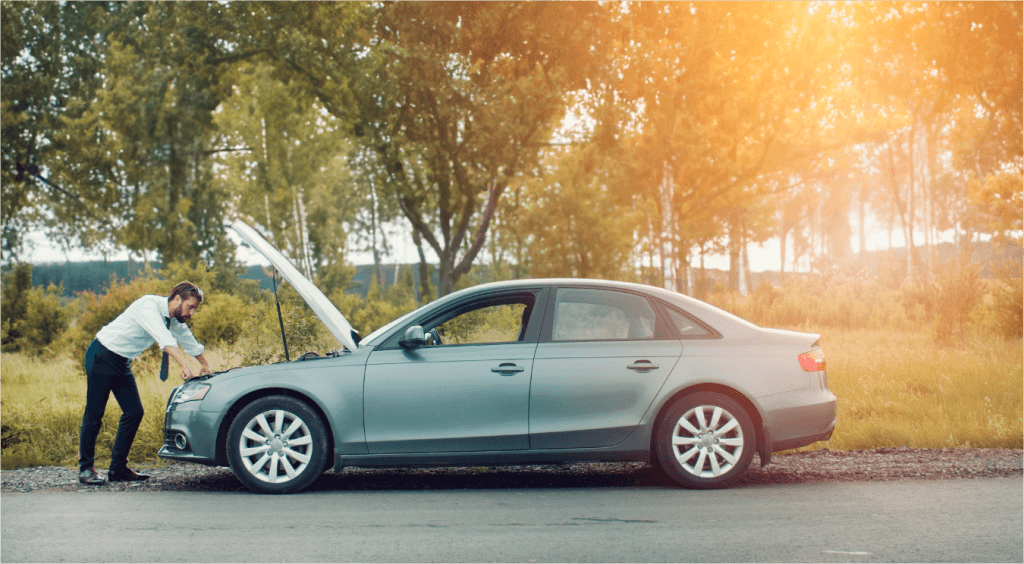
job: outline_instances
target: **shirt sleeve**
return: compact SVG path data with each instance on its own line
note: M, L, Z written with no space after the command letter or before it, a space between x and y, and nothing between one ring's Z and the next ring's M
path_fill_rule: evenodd
M194 357L203 354L205 347L196 340L187 325L180 323L175 319L172 319L170 332L175 338L179 347L186 351L185 352Z
M147 333L151 336L161 349L170 346L174 346L178 343L175 338L165 325L165 318L156 301L141 299L132 304L127 313Z

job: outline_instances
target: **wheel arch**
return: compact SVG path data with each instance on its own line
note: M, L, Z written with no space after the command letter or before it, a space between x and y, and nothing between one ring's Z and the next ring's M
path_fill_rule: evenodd
M678 391L661 404L653 423L649 447L653 461L656 445L657 432L652 431L658 429L663 419L673 404L682 398L700 392L716 392L731 398L739 403L746 411L754 424L756 435L756 450L759 455L762 467L766 465L770 460L772 450L769 429L765 426L763 415L755 402L741 392L727 385L716 383L697 383L689 386Z
M316 412L323 424L327 434L328 451L326 457L325 470L333 465L335 443L333 430L330 421L322 407L309 396L293 389L278 387L256 389L237 399L223 418L219 427L216 442L216 463L220 466L229 466L227 454L227 440L230 427L238 413L251 403L264 397L279 395L291 397L304 403Z

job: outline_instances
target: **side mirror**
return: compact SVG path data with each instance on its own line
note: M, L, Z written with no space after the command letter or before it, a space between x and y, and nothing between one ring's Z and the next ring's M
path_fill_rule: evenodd
M410 327L405 331L404 338L399 341L399 345L404 348L416 348L424 346L426 341L423 329L421 326L415 325Z

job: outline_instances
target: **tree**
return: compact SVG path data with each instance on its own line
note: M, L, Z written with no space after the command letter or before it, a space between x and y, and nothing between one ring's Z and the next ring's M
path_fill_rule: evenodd
M860 128L842 128L843 110L821 101L842 90L843 73L832 38L826 33L827 11L804 4L647 3L624 10L621 18L628 39L620 44L616 59L622 78L617 88L625 100L634 102L639 119L629 132L635 136L633 181L622 188L635 194L648 216L645 238L665 271L665 279L675 278L677 290L685 278L681 273L697 240L686 237L686 225L726 219L715 215L725 199L733 209L731 252L737 259L745 241L768 237L766 227L748 231L774 212L757 204L774 191L785 190L792 175L821 161L830 151L845 146ZM709 234L707 228L695 228L693 233Z
M250 223L261 226L269 233L270 239L311 280L321 275L328 284L327 292L334 287L345 288L354 273L351 267L344 268L347 234L358 210L363 206L365 195L351 179L346 155L349 145L339 122L294 84L280 81L271 64L246 62L240 65L233 77L233 95L224 101L213 122L236 150L222 155L218 160L225 168L218 181L231 199L234 212Z
M46 224L75 226L102 223L102 210L109 202L93 175L75 179L60 176L58 169L59 162L77 158L66 155L68 140L66 118L76 118L84 108L74 100L90 100L102 84L104 35L123 7L114 3L11 2L0 5L2 21L2 64L0 85L2 113L2 151L0 213L0 255L3 262L15 261L22 250L24 234ZM74 240L84 228L69 234Z
M551 134L553 124L565 114L564 92L580 86L591 61L592 22L600 7L586 4L458 3L421 4L392 3L375 6L372 16L372 37L358 37L355 48L323 22L338 13L312 6L304 50L280 58L308 80L309 87L332 113L348 122L353 135L376 155L366 173L374 176L380 196L394 199L417 236L439 256L439 295L449 293L471 266L483 246L499 199L515 175L532 167Z
M219 150L210 145L214 138L213 112L230 92L229 85L220 79L228 65L240 57L224 46L220 26L230 22L227 10L216 4L193 3L189 4L150 4L110 34L105 67L106 85L80 121L83 138L102 136L102 148L114 159L112 179L120 191L121 217L115 232L119 242L131 250L144 254L154 249L163 261L208 262L231 260L222 225L224 196L212 182L210 156Z
M859 79L865 112L881 115L889 132L884 143L870 151L872 167L878 171L888 196L885 211L899 217L907 244L907 279L913 278L914 232L924 207L926 244L936 227L970 224L966 188L972 177L979 178L1007 167L1020 171L1021 139L1021 28L1019 3L873 3L849 5L848 17L856 23L854 37L859 39L849 58Z
M635 215L630 208L618 205L609 189L609 177L619 172L613 161L598 161L594 158L595 146L551 152L544 173L525 179L525 192L519 208L514 213L516 221L509 221L509 228L528 235L527 249L530 260L529 275L535 277L565 277L621 279L627 275L626 269L632 249L632 230L635 224Z

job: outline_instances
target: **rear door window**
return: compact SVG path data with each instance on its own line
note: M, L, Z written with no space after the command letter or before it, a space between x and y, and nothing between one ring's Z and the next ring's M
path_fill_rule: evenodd
M561 288L557 293L551 337L552 341L629 340L655 339L658 332L658 317L648 301L642 297L630 293L584 288Z

